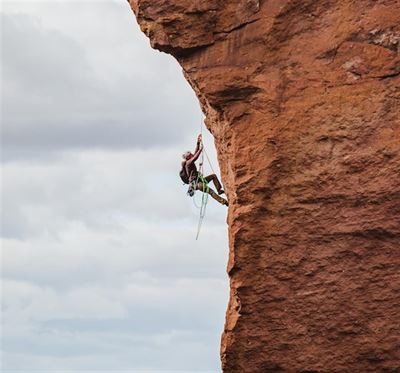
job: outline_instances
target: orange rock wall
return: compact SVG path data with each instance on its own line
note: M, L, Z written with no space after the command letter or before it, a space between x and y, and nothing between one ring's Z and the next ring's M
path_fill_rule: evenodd
M221 348L223 372L400 372L400 2L395 0L319 0L195 0L129 0L143 31L149 36L153 47L175 56L182 66L185 76L197 94L206 117L206 125L214 136L224 183L230 202L228 219L230 247L228 268L231 290Z

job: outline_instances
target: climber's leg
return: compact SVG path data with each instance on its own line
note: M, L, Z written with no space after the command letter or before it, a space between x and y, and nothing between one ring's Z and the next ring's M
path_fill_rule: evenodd
M222 186L220 182L215 174L213 174L206 176L205 179L208 182L213 181L214 184L218 193L220 195L224 193Z
M209 187L208 193L217 201L223 205L229 206L228 201L222 197L220 196L215 192L211 189Z
M208 193L211 197L220 203L220 204L228 206L228 201L221 197L213 190L209 187L208 187L201 182L198 182L196 188L197 190Z

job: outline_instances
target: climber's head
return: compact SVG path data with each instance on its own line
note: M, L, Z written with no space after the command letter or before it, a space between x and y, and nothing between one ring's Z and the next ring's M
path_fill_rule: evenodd
M192 158L193 156L193 154L189 151L186 152L182 154L184 155L182 155L183 159L188 160Z

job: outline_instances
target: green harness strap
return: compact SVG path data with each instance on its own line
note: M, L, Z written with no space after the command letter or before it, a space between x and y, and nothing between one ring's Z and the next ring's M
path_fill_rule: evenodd
M196 184L196 188L199 181L202 183L203 187L203 193L207 193L208 194L209 189L208 182L204 176L199 172L197 177Z

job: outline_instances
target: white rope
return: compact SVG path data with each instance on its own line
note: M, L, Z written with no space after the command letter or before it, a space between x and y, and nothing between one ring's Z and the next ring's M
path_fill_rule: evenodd
M203 221L206 214L206 210L208 199L208 194L206 190L209 187L206 185L204 185L204 181L202 182L203 186L202 204L201 206L199 219L197 232L196 236L196 240L198 240Z
M196 240L198 240L200 233L203 221L206 214L206 208L208 200L208 185L204 183L206 182L203 180L202 181L203 188L202 193L202 199L200 208L199 219L196 237ZM205 148L204 147L203 139L202 139L201 146L202 146L202 150L201 157L199 165L199 173L204 177L203 169ZM200 113L200 130L201 138L203 134L203 122L202 113ZM198 178L197 177L196 184L198 184ZM195 203L196 207L198 206ZM208 158L207 154L206 157Z
M206 209L209 195L208 192L208 185L202 180L203 187L202 194L202 199L201 204L199 207L195 201L195 196L193 196L193 200L196 207L200 210L198 226L196 237L196 241L198 239L204 218L206 214ZM203 138L201 143L202 149L201 157L199 165L199 173L204 176L203 170L204 158L204 153L206 157L209 165L211 169L212 173L216 175L209 157L205 149L204 145ZM203 125L204 121L201 115L200 131L201 137L203 134ZM196 183L196 188L198 183L198 177Z
M216 174L213 168L209 157L204 147L203 150L203 151L205 154L210 167L213 174Z
M205 153L207 160L213 174L216 174L214 170L211 162L207 152L206 151L204 145L204 143L202 143L203 147L203 153ZM202 137L203 135L203 127L204 121L201 115L203 113L200 113L200 133Z
M193 202L196 208L200 210L202 209L202 204L199 205L197 204L195 196L196 196L196 188L198 181L198 177L197 177L195 182L194 189ZM199 165L199 172L202 173L203 171L204 154L202 152L201 157L201 159Z

